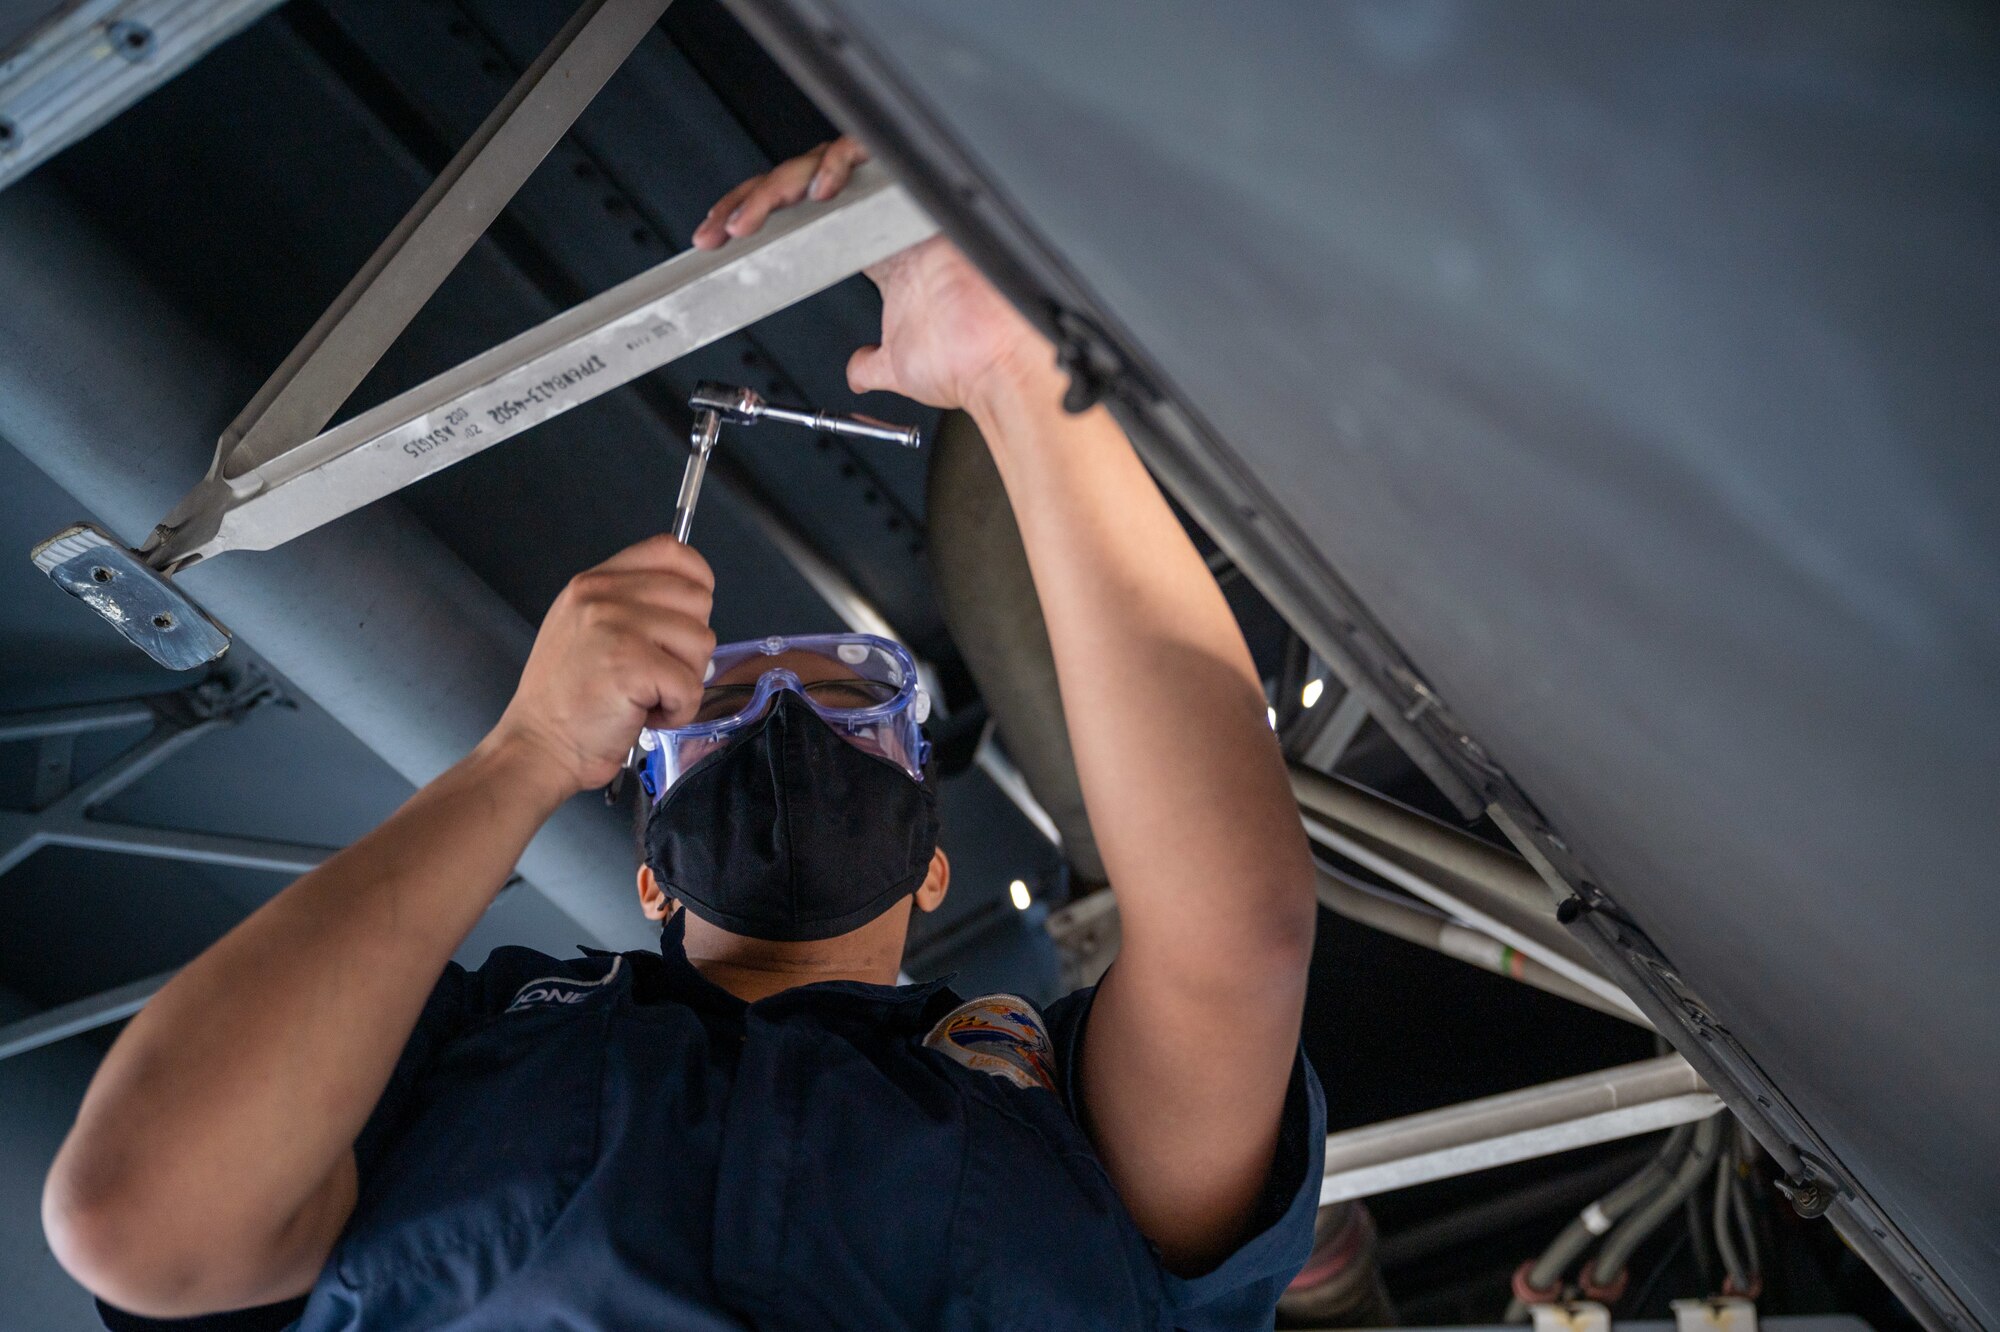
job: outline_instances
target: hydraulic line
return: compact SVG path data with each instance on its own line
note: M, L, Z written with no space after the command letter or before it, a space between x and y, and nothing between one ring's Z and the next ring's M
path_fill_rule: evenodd
M1669 1184L1693 1134L1695 1126L1683 1124L1673 1129L1650 1162L1584 1209L1564 1227L1528 1271L1524 1285L1535 1291L1556 1289L1569 1268L1595 1238L1603 1234L1638 1203ZM1528 1316L1527 1306L1518 1296L1509 1306L1504 1321L1523 1321Z
M1725 1146L1718 1163L1711 1206L1712 1231L1728 1277L1723 1293L1754 1297L1761 1281L1761 1255L1749 1202L1747 1164L1755 1147L1740 1130Z
M1692 1147L1675 1170L1670 1183L1631 1211L1611 1232L1587 1273L1598 1287L1609 1286L1619 1281L1633 1252L1670 1215L1713 1169L1721 1144L1722 1126L1717 1122L1725 1116L1717 1116L1701 1121L1694 1130Z
M1761 1256L1757 1235L1748 1201L1748 1186L1740 1174L1733 1172L1730 1183L1732 1203L1736 1218L1745 1246L1747 1267L1753 1284L1761 1279Z
M1748 1290L1750 1286L1749 1272L1732 1236L1730 1211L1733 1192L1735 1152L1732 1145L1719 1159L1715 1178L1711 1217L1713 1233L1718 1253L1730 1280L1738 1290Z
M1727 1178L1731 1208L1743 1246L1744 1263L1749 1279L1726 1292L1754 1299L1760 1291L1762 1279L1762 1257L1756 1228L1750 1204L1750 1164L1755 1158L1756 1144L1739 1123L1734 1145L1734 1156Z

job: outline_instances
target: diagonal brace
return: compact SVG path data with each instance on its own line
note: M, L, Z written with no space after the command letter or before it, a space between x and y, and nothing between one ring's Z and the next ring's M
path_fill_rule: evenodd
M153 569L167 573L228 550L267 550L471 456L799 301L935 233L937 227L881 167L865 163L837 200L799 205L773 218L758 234L715 251L687 251L338 426L231 477L211 472L180 504L141 553Z
M0 811L0 875L48 845L103 850L140 856L298 874L310 870L332 853L329 849L280 841L127 825L94 817L96 810L205 734L239 720L253 710L280 697L262 675L247 674L239 680L213 679L180 693L127 702L0 716L0 737L19 739L69 737L78 732L153 719L152 732L95 774L31 812Z

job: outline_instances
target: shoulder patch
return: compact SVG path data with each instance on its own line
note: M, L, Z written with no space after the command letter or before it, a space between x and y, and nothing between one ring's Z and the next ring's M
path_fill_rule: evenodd
M554 975L530 980L520 987L504 1011L508 1013L539 1005L572 1005L581 1003L597 994L606 992L606 988L620 973L623 957L613 955L610 966L601 977L586 980Z
M1056 1087L1053 1043L1039 1014L1027 1001L1010 994L993 994L969 1000L942 1018L922 1041L925 1047L942 1053L968 1068L1004 1079L1022 1088L1039 1087L1053 1092Z

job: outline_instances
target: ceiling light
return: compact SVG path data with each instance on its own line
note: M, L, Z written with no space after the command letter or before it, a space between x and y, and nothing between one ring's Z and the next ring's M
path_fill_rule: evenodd
M1022 879L1014 879L1009 886L1009 891L1012 902L1016 909L1025 911L1031 905L1031 896L1027 885Z
M1304 686L1301 695L1301 703L1304 708L1310 709L1318 702L1324 691L1324 680L1320 678L1310 679Z

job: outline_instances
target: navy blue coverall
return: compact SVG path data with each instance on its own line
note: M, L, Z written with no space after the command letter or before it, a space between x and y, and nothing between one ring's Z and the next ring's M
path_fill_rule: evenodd
M1128 1215L1083 1130L1075 1063L1094 990L1064 997L1043 1016L1010 995L963 1002L940 982L890 988L849 981L804 985L748 1005L704 979L684 957L680 916L668 921L660 950L558 960L526 948L499 948L478 971L447 967L358 1143L360 1200L318 1283L304 1301L164 1325L101 1307L108 1327L355 1332L677 1329L1214 1329L1269 1329L1277 1296L1311 1249L1325 1129L1322 1091L1302 1052L1293 1069L1274 1169L1243 1244L1211 1271L1186 1279L1167 1272Z

